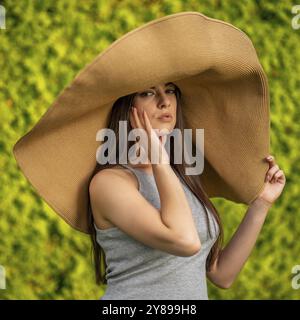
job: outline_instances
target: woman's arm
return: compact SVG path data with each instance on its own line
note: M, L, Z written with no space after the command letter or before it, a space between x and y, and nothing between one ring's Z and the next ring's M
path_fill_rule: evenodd
M168 153L166 151L163 144L154 132L146 111L143 112L141 118L139 118L139 114L136 108L133 108L133 127L143 129L146 131L148 138L144 143L148 144L148 161L151 159L153 150L157 152L157 163L152 163L151 160L153 174L155 179L160 199L161 206L160 210L162 223L167 227L184 242L186 242L188 246L193 248L193 252L197 252L201 249L201 244L197 229L194 221L191 209L180 181L170 166ZM141 145L144 146L143 141L143 137L140 140Z
M177 234L179 238L186 239L187 243L193 244L196 249L195 252L199 251L201 247L201 242L199 238L198 232L193 219L192 212L187 199L185 193L179 180L169 164L152 164L153 172L160 198L161 206L160 210L161 214L161 218L164 224L165 225L176 234Z
M275 201L280 195L285 185L286 180L283 172L276 163L273 156L269 156L265 158L269 163L269 169L265 176L265 185L262 191L254 201L250 205L240 225L230 241L225 248L222 249L217 258L211 271L207 273L207 277L217 286L224 289L229 288L232 284L248 258L253 248L266 217L269 209Z
M241 223L228 244L220 253L216 261L214 266L210 272L207 272L207 277L217 286L224 289L229 288L247 260L254 246L264 222L271 204L268 203L261 199L256 199L249 207Z

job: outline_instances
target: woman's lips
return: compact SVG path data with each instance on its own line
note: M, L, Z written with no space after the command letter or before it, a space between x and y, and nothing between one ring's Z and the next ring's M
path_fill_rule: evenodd
M168 122L172 121L172 116L168 115L160 117L157 119L163 122Z

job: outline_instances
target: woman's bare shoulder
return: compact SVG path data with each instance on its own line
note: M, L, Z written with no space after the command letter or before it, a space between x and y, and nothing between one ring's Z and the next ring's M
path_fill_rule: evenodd
M91 186L93 180L97 180L100 175L101 175L101 180L108 180L115 175L116 175L122 178L128 182L129 183L133 185L138 189L138 183L137 179L134 174L130 171L119 165L116 165L116 166L109 168L108 168L101 170L95 174L91 181Z
M116 175L135 187L138 190L138 182L135 177L133 173L121 166L114 166L114 167L101 170L95 174L91 181L89 189L90 194L94 194L94 187L98 191L95 193L99 194L99 186L97 181L101 175L101 182L104 186L113 179L111 178ZM94 209L93 214L96 225L99 229L106 229L115 227L115 225L111 223L108 219L104 217L100 211ZM93 208L93 201L94 197L92 196L90 197L92 206ZM116 188L118 186L113 186ZM113 195L113 191L111 194Z

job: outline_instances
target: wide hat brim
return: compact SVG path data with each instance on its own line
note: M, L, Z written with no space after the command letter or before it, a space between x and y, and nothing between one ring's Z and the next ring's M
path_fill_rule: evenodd
M201 176L202 185L209 197L222 197L235 202L248 204L257 196L264 186L264 178L269 166L263 159L269 152L269 95L267 78L257 56L256 51L249 37L242 31L229 23L207 17L201 13L188 11L174 14L151 21L119 38L100 54L76 76L72 83L63 90L55 101L31 130L17 141L13 149L14 156L21 170L40 196L69 224L74 228L85 233L89 233L87 216L88 182L96 163L96 151L100 144L96 140L96 131L107 127L108 116L114 102L120 97L149 87L158 83L173 82L181 88L183 103L182 110L186 123L186 128L191 128L194 132L196 128L204 128L204 170Z

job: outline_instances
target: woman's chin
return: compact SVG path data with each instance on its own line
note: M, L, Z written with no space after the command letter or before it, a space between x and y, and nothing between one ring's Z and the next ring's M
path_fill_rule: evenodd
M174 128L175 127L171 124L161 123L163 124L156 125L156 127L155 128L159 130L167 131L171 132Z

